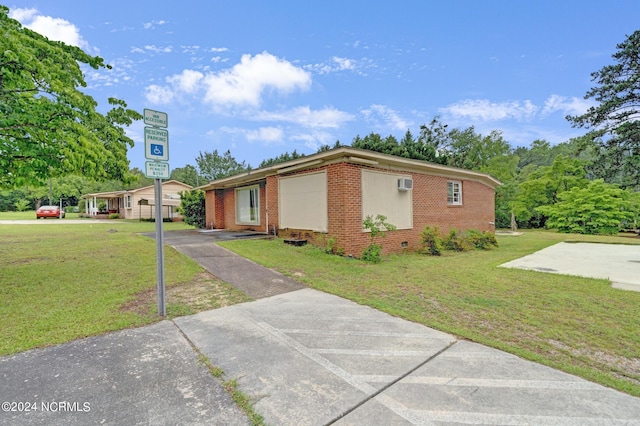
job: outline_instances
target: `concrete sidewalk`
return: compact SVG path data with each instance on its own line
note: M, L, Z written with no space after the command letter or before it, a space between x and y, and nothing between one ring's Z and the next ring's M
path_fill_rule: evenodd
M640 399L604 387L500 351L457 339L451 336L312 289L304 289L268 298L176 319L175 323L213 364L222 368L228 377L237 378L241 390L255 399L255 408L271 425L394 425L471 424L514 425L640 425Z

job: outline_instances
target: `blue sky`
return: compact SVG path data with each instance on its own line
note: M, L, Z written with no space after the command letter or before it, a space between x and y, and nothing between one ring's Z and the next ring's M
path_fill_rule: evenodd
M168 113L169 161L171 169L193 164L199 152L229 151L237 159L257 167L262 160L293 150L310 155L322 144L350 143L356 135L364 136L372 132L400 137L409 129L414 135L435 116L451 127L473 127L483 135L499 129L512 146L527 146L537 138L556 144L585 133L583 129L573 129L564 117L584 112L590 104L582 98L592 86L590 74L610 63L617 44L639 28L640 2L616 0L460 1L399 0L394 2L349 0L299 1L272 0L268 1L107 1L103 2L30 0L7 3L15 19L50 38L80 46L113 66L113 70L86 71L87 91L106 109L107 97L123 98L134 110L152 109ZM130 166L144 169L144 123L136 123L126 131L136 143L129 153Z

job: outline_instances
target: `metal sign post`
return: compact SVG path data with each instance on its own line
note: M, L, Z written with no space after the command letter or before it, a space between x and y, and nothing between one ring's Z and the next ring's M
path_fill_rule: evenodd
M155 205L155 217L156 239L157 271L157 283L158 305L158 315L165 317L166 315L164 263L163 225L162 210L162 180L158 178L154 179Z
M166 129L168 122L167 113L146 109L144 111L144 124L153 127L145 127L144 131L145 139L145 158L153 161L147 161L145 165L146 176L154 179L155 214L156 242L157 273L158 315L165 317L166 313L164 261L163 225L162 208L162 178L169 179L168 150L168 132Z

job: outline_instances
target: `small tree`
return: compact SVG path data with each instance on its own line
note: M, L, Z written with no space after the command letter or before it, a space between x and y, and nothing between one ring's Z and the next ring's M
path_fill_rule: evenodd
M18 212L22 212L28 210L30 203L28 200L24 199L20 199L14 202L14 206Z
M625 221L634 221L633 204L630 198L630 192L622 190L616 185L604 183L602 178L589 183L586 188L574 188L558 195L559 200L556 204L538 207L541 212L549 217L546 225L551 228L556 228L560 232L571 233L612 235L617 233Z
M386 222L387 217L378 213L374 219L371 215L366 216L363 222L363 228L370 232L370 244L365 249L362 254L362 259L369 262L377 263L381 262L382 246L376 243L376 238L380 237L384 238L386 235L386 231L392 231L396 230L396 226Z
M193 190L189 191L184 191L180 193L181 199L181 205L179 209L183 216L185 222L200 229L204 229L206 225L205 196L203 191L199 190Z

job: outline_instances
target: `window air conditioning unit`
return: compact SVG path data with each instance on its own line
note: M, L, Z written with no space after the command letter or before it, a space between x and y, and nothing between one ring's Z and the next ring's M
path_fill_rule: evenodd
M398 181L398 190L401 191L407 191L411 190L413 186L413 182L411 178L399 178Z

